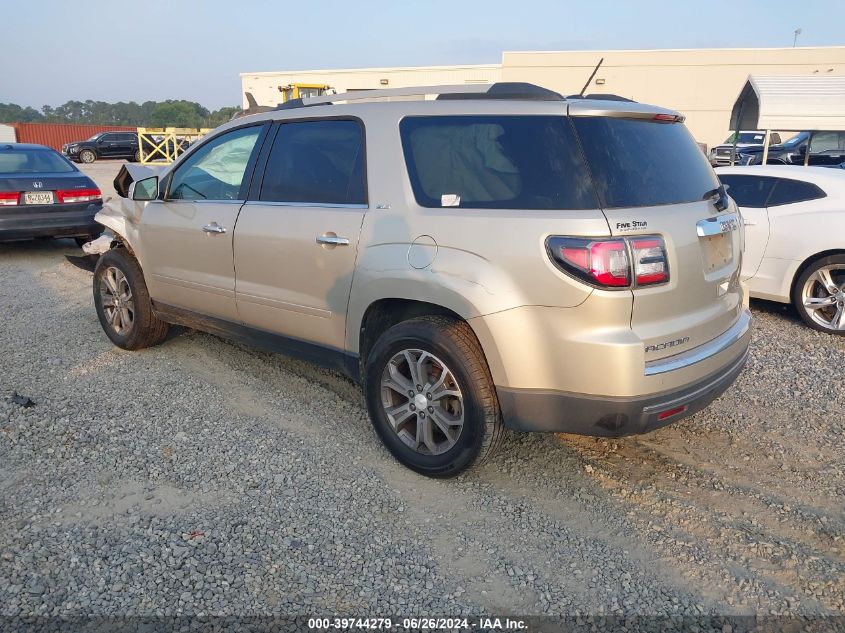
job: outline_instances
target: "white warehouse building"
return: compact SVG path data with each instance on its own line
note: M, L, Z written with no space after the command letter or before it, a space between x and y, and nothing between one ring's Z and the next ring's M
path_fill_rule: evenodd
M318 84L331 86L338 92L429 85L491 83L499 81L535 83L566 95L579 92L601 58L605 60L588 88L587 93L609 93L678 110L687 117L687 124L697 140L711 146L722 142L729 134L729 123L732 106L749 75L845 75L845 46L784 48L568 51L504 52L501 64L377 68L292 71L250 72L241 73L242 93L251 92L260 105L274 105L282 101L280 88L292 84Z

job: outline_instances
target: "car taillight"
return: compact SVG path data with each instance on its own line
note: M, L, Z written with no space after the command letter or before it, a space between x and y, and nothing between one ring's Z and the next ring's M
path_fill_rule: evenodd
M669 280L668 266L664 242L661 237L647 237L645 238L635 238L630 240L631 249L633 257L634 278L638 286L651 285L663 283Z
M592 285L614 289L660 284L669 281L668 261L663 239L658 236L641 236L630 238L590 238L553 236L547 239L547 249L554 263L567 273Z
M20 192L0 192L0 206L12 206L19 205L20 199Z
M64 190L58 190L56 193L60 203L76 203L96 200L101 198L101 191L96 188L88 188L84 189Z

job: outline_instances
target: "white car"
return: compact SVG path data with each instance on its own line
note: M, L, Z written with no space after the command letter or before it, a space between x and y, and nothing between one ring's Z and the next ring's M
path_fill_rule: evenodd
M821 331L845 335L845 170L831 168L776 165L716 168L717 175L741 210L745 229L745 246L741 274L753 297L793 304L804 321L811 327Z

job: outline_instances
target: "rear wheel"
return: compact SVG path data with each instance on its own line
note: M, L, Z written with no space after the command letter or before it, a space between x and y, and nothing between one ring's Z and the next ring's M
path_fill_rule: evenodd
M95 307L103 330L116 346L129 350L136 350L156 345L165 340L170 325L158 319L153 312L151 302L141 269L136 259L123 248L108 251L101 256L94 271L93 290Z
M136 162L140 162L141 160L141 154L140 150L136 150L133 156L133 161Z
M364 389L370 417L376 431L389 450L403 465L422 474L433 477L450 477L491 456L499 446L503 431L503 425L492 379L480 346L470 327L464 321L440 316L428 316L403 322L387 330L377 341L367 358Z
M793 303L802 319L812 328L821 331L845 336L845 255L834 255L819 259L810 264L796 281L793 292Z
M96 154L92 150L86 149L79 152L79 158L80 162L88 164L93 163L96 159Z

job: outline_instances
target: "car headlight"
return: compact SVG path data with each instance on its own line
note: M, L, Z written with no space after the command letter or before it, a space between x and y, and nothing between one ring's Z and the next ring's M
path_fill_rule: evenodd
M71 153L77 153L79 150L78 146L70 146L67 150Z

